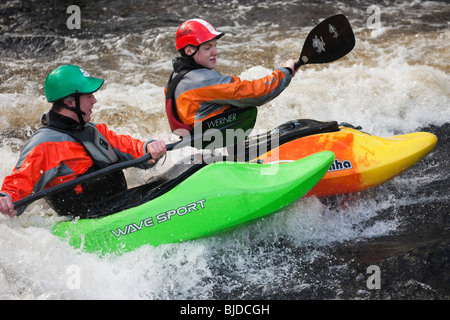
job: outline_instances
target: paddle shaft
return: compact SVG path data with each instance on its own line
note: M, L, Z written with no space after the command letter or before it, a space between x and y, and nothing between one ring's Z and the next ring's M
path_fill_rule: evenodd
M83 175L77 178L51 188L42 190L31 195L27 197L17 201L13 203L16 209L20 207L25 206L39 199L74 187L80 184L89 180L92 181L98 180L108 174L131 167L133 167L141 164L152 159L151 154L145 154L145 155L136 159L118 163L115 164L85 175ZM166 145L167 150L171 150L181 142L180 140L179 142Z
M151 159L151 154L145 154L145 155L136 159L118 163L112 165L88 174L79 177L56 186L36 192L31 195L13 203L16 209L20 207L25 206L39 199L74 187L89 180L91 181L95 181L108 174L139 165ZM198 144L203 149L207 149L211 139L219 130L222 134L227 130L252 117L252 113L242 109L235 112L241 116L238 120L222 126L220 127L215 127L211 124L205 126L201 123L194 127L191 132L180 141L166 145L166 149L169 151L173 150L175 147L180 148L188 146L197 147Z

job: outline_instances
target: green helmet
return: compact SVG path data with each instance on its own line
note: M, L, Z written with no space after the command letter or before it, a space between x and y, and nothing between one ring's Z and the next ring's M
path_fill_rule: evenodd
M88 94L97 91L102 85L104 81L103 79L94 78L86 71L84 69L74 65L65 65L58 67L50 72L45 81L44 88L45 94L48 102L53 102L74 94Z

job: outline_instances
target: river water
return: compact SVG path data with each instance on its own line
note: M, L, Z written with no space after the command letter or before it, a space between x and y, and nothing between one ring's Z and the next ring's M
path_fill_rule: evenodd
M330 64L305 66L277 99L260 108L256 129L267 130L292 119L309 118L324 121L333 120L361 125L366 132L382 136L420 131L433 132L439 138L435 150L411 169L381 186L357 194L326 199L304 198L270 218L217 236L185 243L141 248L128 254L100 259L93 255L77 252L51 234L50 227L60 219L43 201L37 201L19 218L0 217L0 299L269 299L284 300L307 299L450 299L449 139L450 120L450 8L446 1L384 1L373 7L371 1L242 1L169 1L2 1L0 15L0 157L0 181L11 172L17 160L19 148L39 125L40 115L49 109L43 90L44 77L56 66L69 63L82 66L94 76L106 79L105 86L95 95L98 101L92 121L106 123L116 131L144 139L151 137L175 142L165 117L163 87L171 71L171 59L175 56L174 35L180 23L191 18L204 18L226 34L219 42L218 71L251 80L266 75L289 58L297 59L308 32L325 17L340 13L346 14L357 36L355 49L342 60ZM130 184L139 184L156 171L126 170ZM80 7L80 29L69 29L71 13L65 12L72 3ZM169 153L165 162L157 165L156 172L167 170L184 152L180 150ZM380 283L372 281L371 275L379 275Z

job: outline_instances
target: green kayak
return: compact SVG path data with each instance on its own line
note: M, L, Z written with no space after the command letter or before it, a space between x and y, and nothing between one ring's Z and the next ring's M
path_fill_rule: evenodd
M160 195L152 200L145 203L105 217L93 219L82 219L60 222L54 226L53 233L66 241L72 246L83 251L103 255L110 253L118 254L136 249L144 245L158 246L162 244L175 243L205 237L247 223L275 212L287 206L306 194L325 174L334 160L334 154L328 151L324 151L294 162L266 164L226 162L214 163L203 167L166 192L158 191Z

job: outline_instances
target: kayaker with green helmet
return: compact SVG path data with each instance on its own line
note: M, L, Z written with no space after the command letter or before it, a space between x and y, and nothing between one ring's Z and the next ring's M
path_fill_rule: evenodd
M289 84L295 73L295 61L291 59L286 61L281 68L274 70L272 74L262 78L251 81L242 80L235 76L224 76L215 70L217 62L217 41L225 34L217 31L208 21L200 19L193 19L185 22L179 27L176 33L176 48L181 56L173 60L173 71L166 85L165 91L166 95L166 111L172 132L183 128L186 134L198 122L222 113L228 109L259 106L270 101L279 95Z
M17 214L12 202L28 196L32 193L57 185L113 164L138 158L147 153L151 154L152 160L140 166L145 169L151 166L166 153L166 144L160 140L142 141L127 135L119 135L112 131L103 123L95 124L90 122L93 108L96 101L94 94L104 83L103 79L94 78L85 69L72 65L63 65L50 72L45 81L44 89L47 100L53 104L51 110L42 116L43 127L37 130L21 149L19 159L11 175L5 177L0 195L0 213L12 216ZM69 215L87 218L107 213L102 207L106 207L108 199L127 189L127 185L123 172L118 171L93 182L87 182L72 189L46 197L47 202L59 215Z

